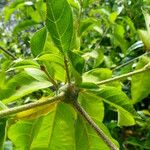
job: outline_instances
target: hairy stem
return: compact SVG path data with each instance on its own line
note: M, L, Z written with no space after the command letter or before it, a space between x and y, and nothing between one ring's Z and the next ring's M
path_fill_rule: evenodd
M150 54L150 52L146 52L148 53L145 53L135 58L128 61L127 62L120 65L112 69L114 71L119 69L137 60L142 57Z
M56 96L43 101L38 101L31 103L20 106L19 106L12 108L5 109L1 111L0 112L0 118L2 118L6 117L10 115L16 114L16 113L24 111L29 109L34 108L48 104L54 103L57 102L64 100L65 96L64 98L64 93L60 93L60 94Z
M95 83L98 85L100 85L108 83L119 80L132 76L138 74L143 73L149 71L150 71L150 64L149 64L144 67L144 68L130 72L122 75L118 76L108 79Z
M69 74L68 61L65 55L64 60L65 68L68 82L68 84L71 84L70 75Z
M111 150L119 150L115 145L110 139L98 126L87 113L80 104L76 101L77 102L73 103L73 106L77 111L87 122L96 132L99 137L102 138L105 143L109 146Z
M16 56L13 55L13 54L6 50L2 47L0 45L0 49L8 55L13 59L16 60L17 59Z

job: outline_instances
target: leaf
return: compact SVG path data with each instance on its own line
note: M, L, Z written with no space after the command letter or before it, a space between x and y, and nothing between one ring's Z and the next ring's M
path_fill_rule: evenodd
M134 125L135 123L134 117L137 117L136 111L135 111L133 106L131 102L125 93L120 90L119 89L115 87L104 86L102 87L100 88L102 89L96 90L92 93L94 93L98 96L102 98L104 101L105 102L116 108L118 111L118 125L123 126L125 126Z
M3 110L8 108L1 100L0 103L0 110Z
M110 69L104 68L95 68L97 69L93 69L89 71L84 73L83 76L83 81L86 82L94 82L92 83L97 82L98 82L105 79L113 77L112 76L112 71Z
M46 88L52 85L49 81L44 80L38 81L36 80L32 77L28 75L24 72L21 73L13 77L12 79L8 80L6 84L3 88L4 89L0 89L0 98L3 102L4 104L9 103L18 99L22 98L22 97L27 95L35 91L39 91L38 90Z
M145 98L150 94L150 71L149 71L136 75L133 76L131 82L131 92L133 103L135 103L139 102ZM141 58L140 59L137 65L136 69L140 69L142 68L149 63L150 63L150 58L145 56Z
M48 115L47 114L55 109L57 102L53 103L52 103L48 105L42 106L41 106L34 108L24 111L17 113L15 118L18 119L29 120L36 119L44 115ZM39 100L37 101L40 101L46 100L50 97L43 97Z
M90 82L82 82L82 85L81 83L80 88L87 89L98 89L100 87L98 85Z
M56 63L44 62L45 65L47 70L53 79L65 82L66 76L64 66L63 67Z
M142 10L145 20L147 30L138 30L139 35L144 44L145 45L146 51L150 51L150 16L147 12L147 11L142 8Z
M44 73L45 72L41 70L36 68L26 68L24 69L27 74L39 81L49 81L49 80L48 76Z
M148 12L142 8L142 12L144 16L147 30L149 33L150 36L150 14L148 14Z
M14 63L10 69L6 71L16 70L14 69L19 69L30 68L31 66L31 68L35 67L36 68L40 68L39 64L35 61L34 60L26 59L18 59L14 61Z
M10 127L8 133L8 137L11 139L15 146L16 150L22 149L23 150L51 150L68 150L75 149L74 132L74 116L72 112L72 110L69 105L63 103L59 103L54 111L51 112L47 115L40 118L36 120L30 121L20 121Z
M6 132L7 124L7 120L5 117L4 119L0 119L0 149L3 150L5 138L6 138Z
M146 52L147 51L149 51L150 49L150 33L146 30L138 30L139 35L144 44Z
M60 64L62 66L64 66L64 61L62 57L58 54L44 54L40 56L37 58L37 60L44 61L54 62Z
M74 52L70 51L68 54L70 61L75 70L76 70L81 76L84 68L85 62L83 58L81 58L83 57L78 54Z
M68 0L68 1L70 5L78 10L79 10L79 2L75 0Z
M112 12L109 16L109 20L111 23L115 23L116 20L118 16L118 12Z
M46 25L56 46L57 46L62 53L66 53L69 49L70 51L70 46L72 38L73 32L73 21L72 12L70 6L67 1L68 0L47 0L47 14Z
M5 83L5 78L6 76L5 71L0 71L0 88L2 88Z
M110 149L105 143L102 139L100 139L93 129L93 128L90 127L80 115L78 115L77 120L75 126L76 130L75 134L76 133L75 137L76 139L76 150L96 150L100 148L101 149L109 150ZM92 94L87 92L82 92L84 93L80 93L79 97L79 101L80 101L82 106L103 131L110 139L110 140L114 142L117 146L118 148L118 143L112 138L108 130L104 125L102 122L104 115L104 108L103 103L100 97L98 97Z
M87 29L96 23L96 20L92 18L87 18L81 21L80 30L80 35L82 35L86 30L87 32Z
M23 21L19 23L17 24L19 25L16 25L13 31L13 34L16 35L17 33L30 27L38 24L38 23L32 20L27 20Z
M114 35L112 35L112 39L115 41L113 41L116 48L117 47L119 46L121 48L122 52L122 53L126 54L126 51L128 47L128 43L124 36L125 32L125 30L123 26L118 24L115 24L114 29Z
M52 85L50 82L46 81L42 82L44 81L34 81L29 84L24 85L18 89L9 97L5 99L3 99L3 103L9 103L21 98L35 91L37 91L41 89L47 88Z
M86 61L88 61L92 59L93 63L92 65L94 69L95 68L98 67L104 60L104 55L101 49L96 49L98 50L93 50L90 52L85 53L83 56L84 57Z
M6 22L11 18L9 17L13 14L11 13L15 13L13 12L20 8L26 6L34 5L33 4L33 2L29 1L28 2L24 2L24 0L14 0L16 1L12 1L9 5L4 8L5 22Z
M34 34L31 39L31 50L32 54L36 57L37 56L43 51L47 35L47 32L46 27L44 27L42 28L35 33Z

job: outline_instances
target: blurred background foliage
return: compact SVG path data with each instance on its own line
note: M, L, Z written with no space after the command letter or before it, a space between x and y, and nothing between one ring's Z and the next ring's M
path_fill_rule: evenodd
M129 64L123 67L118 68L116 67L145 53L147 50L139 35L138 30L141 29L146 29L146 26L143 13L141 8L148 8L150 11L150 0L86 0L82 1L72 0L68 0L74 12L74 26L80 26L80 28L76 28L78 31L74 45L74 50L81 55L86 60L86 65L83 71L88 71L94 68L109 68L113 71L113 75L117 75L129 72L135 68L137 64L136 60ZM30 40L34 32L44 26L43 22L45 21L46 15L46 4L45 0L11 0L0 0L0 46L6 50L11 52L16 58L33 58L30 48ZM145 122L140 122L136 125L131 127L118 127L116 122L117 114L112 110L113 108L106 105L104 122L109 129L113 137L117 139L121 146L121 149L130 150L141 150L150 149L150 96L148 96L134 105L135 107ZM12 64L12 58L0 49L0 70L6 71ZM123 89L128 95L130 98L130 88L131 86L129 81L123 82ZM51 44L46 46L47 51L52 51L56 49ZM10 79L14 72L9 72L6 77ZM40 97L41 92L37 92L33 97ZM59 75L58 80L64 80ZM6 143L6 150L9 143Z

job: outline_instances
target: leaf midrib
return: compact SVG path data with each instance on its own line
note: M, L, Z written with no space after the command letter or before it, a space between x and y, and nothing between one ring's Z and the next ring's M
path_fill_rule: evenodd
M51 1L48 5L50 6L50 11L51 9L52 16L54 20L53 23L55 24L57 33L58 33L59 39L58 39L60 42L61 47L63 51L64 51L62 42L60 32L59 34L59 29L57 25L57 21L53 12L53 8L51 6ZM48 16L47 18L49 19ZM50 19L50 21L51 21L51 20Z

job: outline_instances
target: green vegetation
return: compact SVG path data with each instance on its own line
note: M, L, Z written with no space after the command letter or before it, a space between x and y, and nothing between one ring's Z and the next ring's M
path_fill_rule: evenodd
M150 55L150 4L149 0L81 0L15 0L8 2L1 0L0 5L0 46L0 150L150 150Z

